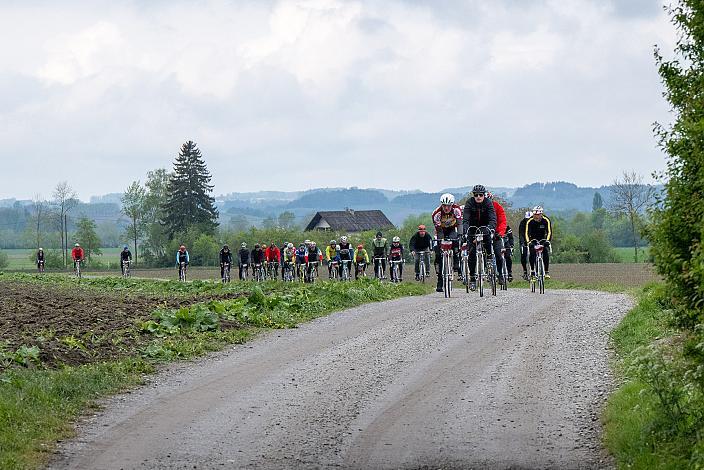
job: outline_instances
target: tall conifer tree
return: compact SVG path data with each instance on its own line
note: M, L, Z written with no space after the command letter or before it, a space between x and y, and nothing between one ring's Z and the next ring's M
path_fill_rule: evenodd
M183 232L193 227L204 233L213 234L217 224L218 212L214 204L214 199L210 194L214 187L209 184L212 178L207 168L200 150L193 141L187 141L182 146L174 164L174 171L167 186L166 195L166 200L163 207L164 218L162 222L170 239L172 239L176 233Z

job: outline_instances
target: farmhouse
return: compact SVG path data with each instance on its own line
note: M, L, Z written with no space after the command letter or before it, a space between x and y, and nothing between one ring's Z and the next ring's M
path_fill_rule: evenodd
M329 211L317 212L307 226L305 230L320 230L349 233L370 230L377 230L393 228L394 226L381 210L366 210L356 211L351 209L347 209L343 211Z

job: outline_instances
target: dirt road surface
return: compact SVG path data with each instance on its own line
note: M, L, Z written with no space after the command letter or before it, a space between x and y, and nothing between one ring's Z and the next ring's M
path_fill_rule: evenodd
M460 294L447 300L441 294L365 305L310 322L297 329L274 332L198 362L172 366L140 390L105 402L106 411L84 420L77 439L64 444L50 468L132 469L153 468L556 468L602 468L610 466L599 443L599 414L609 389L607 336L632 304L626 295L583 291L548 291L544 296L511 289L495 297Z

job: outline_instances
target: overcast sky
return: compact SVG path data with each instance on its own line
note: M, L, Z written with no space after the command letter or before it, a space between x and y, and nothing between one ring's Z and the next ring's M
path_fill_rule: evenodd
M665 166L652 134L652 122L669 120L653 57L655 43L669 55L676 35L658 0L345 1L327 0L295 1L49 1L5 0L0 3L0 158L4 167L0 197L28 198L38 190L48 197L58 181L67 180L84 200L93 195L122 191L134 179L144 179L147 170L170 166L182 142L191 139L198 143L213 174L216 195L233 191L294 190L325 186L350 186L432 190L481 182L490 186L519 186L536 181L568 180L583 186L608 184L626 168L646 175Z

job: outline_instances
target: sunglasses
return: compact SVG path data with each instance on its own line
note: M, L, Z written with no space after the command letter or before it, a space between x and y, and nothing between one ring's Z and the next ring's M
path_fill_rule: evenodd
M485 193L473 193L473 197L484 197L485 195Z

